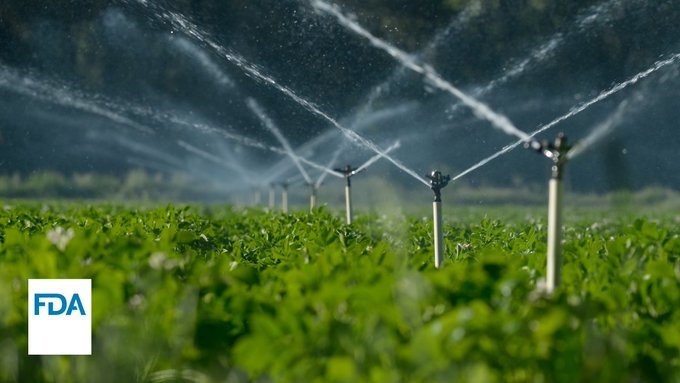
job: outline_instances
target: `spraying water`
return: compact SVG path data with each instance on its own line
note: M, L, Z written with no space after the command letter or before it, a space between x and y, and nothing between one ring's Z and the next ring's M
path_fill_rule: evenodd
M594 104L605 99L610 96L634 84L662 68L676 62L680 57L680 52L665 60L657 61L653 66L646 70L637 74L628 80L621 83L617 84L608 90L602 92L596 97L573 108L567 113L559 117L547 124L542 126L529 135L533 137L553 127L563 121L582 112ZM521 145L523 142L521 140L506 146L499 151L481 161L454 177L453 180L457 180L487 164L497 158Z
M104 104L111 109L130 113L137 116L150 119L162 124L171 124L195 130L202 134L218 136L241 145L275 153L278 154L287 155L287 152L281 148L268 145L260 141L239 134L229 130L219 129L207 124L193 121L189 121L173 114L156 110L149 107L144 107L129 103L114 103L109 101ZM337 177L342 177L342 175L328 168L299 156L297 156L299 160L309 166L322 171L327 172ZM0 88L2 85L2 78L0 78ZM242 174L243 169L239 170ZM113 112L114 115L119 115ZM126 120L131 121L125 117Z
M223 137L235 140L242 144L247 143L251 146L259 146L248 138L199 124L192 124L173 116L161 114L150 109L123 103L117 103L98 95L89 95L50 80L40 80L25 76L21 76L13 70L0 64L0 87L5 88L11 91L43 101L80 110L84 112L104 117L116 123L134 128L145 133L154 134L153 130L126 117L122 114L129 111L138 116L150 117L159 122L164 123L171 122L181 125L189 125L205 132L220 133ZM173 157L150 146L142 144L137 140L132 140L117 135L107 141L116 143L130 151L138 153L144 157L157 159L170 166L152 166L158 170L167 171L175 171L183 168L185 164ZM184 142L178 144L188 151L201 157L225 165L225 161L217 161L208 154ZM243 169L227 161L227 167L243 174ZM143 165L138 162L125 161L137 165Z
M215 155L190 144L185 141L181 140L177 140L177 145L189 152L213 163L219 166L236 172L242 177L244 181L247 181L248 179L243 171L242 167L238 166Z
M261 81L279 91L313 114L329 122L333 126L339 130L348 138L358 144L362 145L379 154L399 168L425 185L429 185L427 181L413 170L407 167L399 161L386 154L378 148L376 144L353 131L341 125L334 119L322 111L315 105L309 101L299 96L291 89L279 83L271 77L266 75L259 69L237 54L228 50L211 39L208 34L203 31L184 17L176 13L166 11L157 5L144 0L135 0L141 5L153 11L155 16L164 20L181 31L213 49L218 55L240 68L250 76ZM134 0L120 0L125 2L129 2Z
M558 32L536 48L525 58L513 65L499 77L490 82L486 86L477 89L472 92L475 98L479 98L485 96L497 87L502 85L519 76L528 70L540 64L553 57L555 52L571 37L576 34L583 33L598 25L612 21L616 12L621 7L622 0L610 0L603 3L592 6L578 16L574 22L574 26L571 31L566 33ZM462 106L461 103L456 103L449 109L448 113L454 113Z
M366 116L374 110L374 104L381 97L390 91L392 85L399 82L407 72L403 65L398 65L386 79L372 88L353 116L350 129L357 131L360 123ZM447 41L450 35L457 31L462 29L473 17L478 7L478 3L470 3L455 17L451 21L442 31L438 32L435 36L416 57L429 57L433 55L442 43ZM346 148L346 141L343 141L341 145L336 148L326 166L330 168L334 167L340 155ZM321 185L328 173L323 172L314 184Z
M358 173L366 169L382 157L380 154L376 154L365 162L352 172L353 175ZM335 152L333 156L329 162L329 167L337 161L338 156L344 147L342 144ZM397 141L385 150L385 153L390 153L398 148L402 145L398 139ZM322 173L314 184L317 189L321 186L325 178L328 173Z
M472 93L476 98L480 98L490 93L497 87L504 84L525 72L532 64L536 64L541 62L548 58L557 48L563 42L564 38L562 34L558 33L549 40L530 53L529 56L515 65L500 77L493 80L483 87L475 89ZM463 103L455 103L448 110L449 118L462 107Z
M379 123L384 120L392 119L399 115L404 115L416 109L416 104L412 102L408 102L395 107L386 108L381 110L371 111L367 111L365 115L359 119L355 119L351 126L351 130L359 131L365 128ZM336 130L332 130L320 135L304 144L297 152L305 151L309 151L328 143L332 139L336 139L338 133ZM348 140L343 139L346 137L342 136L338 137L342 140L340 143L334 142L335 149L329 160L326 164L326 167L333 168L342 152L348 148ZM316 184L321 184L328 173L323 173L320 175L321 181L317 180ZM276 171L282 172L281 169Z
M359 173L366 169L372 165L382 157L379 155L375 155L369 159L355 170L354 173L355 174ZM390 146L384 151L388 153L400 148L401 144L398 140Z
M215 79L218 85L234 89L236 86L232 79L210 58L208 54L188 40L182 37L181 37L171 39L173 45L179 50L186 54L189 57L193 59L209 74Z
M414 56L425 58L433 56L436 50L454 33L465 27L473 17L478 10L479 4L473 2L469 4L455 17L451 21L441 32L437 33L424 49ZM399 83L407 72L403 65L398 65L392 72L390 76L381 83L373 87L358 110L355 114L352 127L367 114L374 109L374 104L380 97L389 92L393 84Z
M589 135L584 138L574 145L572 149L567 154L567 159L570 160L577 157L583 153L589 148L611 133L614 129L624 121L624 118L630 110L629 104L629 100L625 100L619 104L619 105L613 114L609 116L606 120L594 128Z
M303 177L308 184L313 183L309 175L302 165L298 157L295 153L289 142L269 116L265 113L263 108L252 98L248 98L247 103L248 107L256 114L263 124L277 139L300 172Z
M432 85L457 97L460 101L471 109L477 117L487 120L495 127L505 133L519 138L523 141L530 141L529 135L515 127L508 118L493 111L487 105L464 93L443 78L430 66L418 64L414 58L403 51L373 35L357 23L346 16L335 6L327 3L321 0L312 0L312 6L319 10L335 17L340 24L356 34L365 38L374 46L384 51L397 60L404 66L415 72L423 75Z
M115 112L90 100L96 100L104 98L101 96L86 95L78 91L71 89L64 84L57 84L47 80L39 80L26 76L22 76L12 69L0 64L0 87L16 93L42 101L62 106L79 110L106 118L116 123L133 128L147 134L155 133L148 127L139 124L118 113Z
M343 140L333 153L330 159L326 164L327 167L332 168L337 161L341 153L345 150L347 141ZM317 189L322 184L326 177L328 173L320 173L320 175L315 183Z
M203 134L210 134L220 136L225 139L249 147L284 155L290 155L287 151L281 148L268 145L260 141L239 134L232 131L217 128L203 123L187 121L177 116L166 113L162 113L145 108L135 107L131 107L131 111L154 119L160 122L173 124L186 127L198 131ZM340 173L295 154L293 154L299 161L311 167L324 172L327 172L337 177L343 177Z
M262 142L233 132L220 129L201 123L191 122L183 120L178 117L169 115L164 115L167 121L176 124L196 129L202 132L202 133L219 135L228 140L236 142L242 145L279 154L287 156L293 156L299 161L311 167L324 172L327 172L337 177L343 177L340 173L295 154L296 153L290 153L281 148L268 145Z
M100 139L106 140L106 142L113 142L123 147L127 150L146 158L151 158L169 165L176 169L185 169L186 164L178 159L176 156L143 143L138 140L131 139L117 134L111 134L113 135L102 136Z

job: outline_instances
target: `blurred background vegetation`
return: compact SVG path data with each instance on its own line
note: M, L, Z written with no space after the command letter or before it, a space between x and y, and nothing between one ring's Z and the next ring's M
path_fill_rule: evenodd
M212 204L230 203L245 206L254 206L259 192L259 205L267 207L269 187L252 188L243 192L226 195L219 185L197 184L189 177L178 175L171 176L136 169L123 176L107 175L100 173L76 173L68 175L52 171L35 172L26 176L16 173L10 176L0 176L0 198L10 205L26 199L106 201L138 203L160 205L170 202L198 202ZM650 212L665 210L670 211L680 208L680 192L668 188L651 186L634 192L624 190L603 194L570 192L565 199L565 204L571 208L592 209L614 209L618 211L639 212L640 208ZM380 193L355 192L353 198L356 209L363 212L405 212L417 214L429 214L428 205L431 196L419 190L415 190L391 183L380 177L371 176L357 180L362 190L380 190ZM459 185L446 201L454 205L452 215L457 216L467 207L471 208L501 206L518 206L543 208L548 196L540 186L515 185L511 187L495 187L491 186L475 187ZM332 210L344 209L344 193L340 183L320 189L321 204ZM308 205L308 190L303 185L289 188L289 199L292 209L306 210ZM276 210L281 208L281 188L276 184L275 191Z

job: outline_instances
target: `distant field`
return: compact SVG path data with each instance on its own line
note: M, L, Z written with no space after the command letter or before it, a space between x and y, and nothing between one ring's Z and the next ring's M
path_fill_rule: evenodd
M70 203L48 204L17 202L0 211L0 381L43 382L249 382L452 382L665 382L680 381L680 229L677 212L609 213L573 210L566 213L563 286L551 298L535 292L545 270L545 221L543 209L445 207L447 256L442 270L433 269L431 224L424 206L423 214L360 215L351 227L326 210L288 215L222 207L127 207ZM28 278L93 278L93 355L89 357L27 357L27 282Z
M162 205L171 201L194 205L198 203L217 204L230 203L241 206L251 206L255 204L255 194L259 190L261 203L266 205L268 201L269 185L245 188L239 183L237 190L230 190L229 185L198 182L182 175L170 176L138 170L133 170L119 177L97 173L87 173L66 175L48 171L39 171L26 175L0 175L0 199L13 201L20 200L102 201L125 205L129 202ZM429 210L432 194L428 188L413 182L401 183L379 175L388 170L371 170L353 177L353 201L357 211L395 211L408 214L419 214ZM443 191L444 209L452 212L462 207L509 206L537 206L543 209L547 203L547 182L494 186L472 186L464 182L453 182ZM680 210L680 193L674 189L650 186L644 189L632 191L623 190L606 193L586 193L572 190L567 182L564 203L571 208L577 207L620 210L646 210L665 211ZM325 204L334 209L344 207L344 180L329 178L318 191L319 204ZM291 206L302 208L309 206L309 188L301 182L289 186L289 198ZM281 188L276 186L276 206L281 205Z

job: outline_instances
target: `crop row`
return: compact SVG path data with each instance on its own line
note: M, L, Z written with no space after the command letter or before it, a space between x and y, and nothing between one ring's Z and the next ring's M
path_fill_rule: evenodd
M0 381L260 381L377 382L450 381L679 381L680 361L680 231L672 219L651 220L616 218L600 223L570 223L565 232L563 287L550 297L537 293L545 263L545 232L542 220L461 219L445 227L447 254L443 269L433 269L431 224L427 219L362 216L350 227L326 211L285 215L224 208L151 208L42 206L26 205L0 210ZM89 357L27 357L27 278L93 278L93 355Z

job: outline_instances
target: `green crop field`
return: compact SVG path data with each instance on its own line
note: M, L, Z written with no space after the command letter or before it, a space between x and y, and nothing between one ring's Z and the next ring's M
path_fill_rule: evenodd
M622 214L598 220L598 214L574 214L566 220L562 286L550 297L537 290L545 273L545 220L541 210L526 214L517 209L460 212L444 227L447 252L443 269L433 269L431 220L421 217L360 216L351 227L329 212L285 214L214 207L171 207L145 208L27 203L0 210L0 381L43 382L449 382L680 382L680 224L670 212L641 219ZM27 278L93 278L93 356L27 357Z

